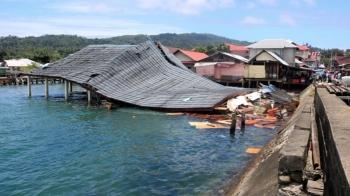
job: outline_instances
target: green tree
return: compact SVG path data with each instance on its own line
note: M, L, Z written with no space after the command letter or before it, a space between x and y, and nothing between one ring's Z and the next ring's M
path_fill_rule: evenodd
M346 55L346 56L350 57L350 49L346 49L346 53L345 51Z
M30 71L38 68L37 63L33 62L31 64L23 68L24 73L25 72L29 72Z
M204 53L206 52L206 47L204 46L196 46L194 49L195 52L199 52Z
M219 44L216 48L216 50L224 52L230 52L230 47L227 45L223 44Z

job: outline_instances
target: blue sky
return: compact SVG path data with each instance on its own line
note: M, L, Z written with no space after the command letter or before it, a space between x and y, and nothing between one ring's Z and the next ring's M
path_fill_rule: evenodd
M76 35L91 38L101 38L125 35L147 34L152 35L163 33L208 33L233 39L253 42L265 39L289 39L301 45L306 44L325 49L331 48L350 49L350 1L329 0L194 0L71 0L0 0L1 9L0 16L0 36L16 35L21 37L30 36L38 36L46 34L63 34Z

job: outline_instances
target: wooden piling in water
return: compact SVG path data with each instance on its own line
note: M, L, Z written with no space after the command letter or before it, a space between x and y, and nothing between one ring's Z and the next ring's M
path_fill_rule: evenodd
M244 129L245 127L245 113L246 112L242 111L241 118L241 129Z
M232 115L232 118L230 130L230 134L234 134L235 133L236 125L237 117L235 111Z

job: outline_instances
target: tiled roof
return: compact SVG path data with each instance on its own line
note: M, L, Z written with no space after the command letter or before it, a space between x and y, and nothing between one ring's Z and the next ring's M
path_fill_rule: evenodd
M307 50L311 50L307 47L309 46L304 46L296 44L296 46L297 46L299 50L303 51Z
M346 56L335 56L334 58L337 62L339 65L343 65L344 64L345 65L350 64L350 57Z
M312 52L310 56L311 59L317 60L317 56L321 56L320 52Z
M179 49L178 51L179 51L186 55L195 61L198 61L207 57L208 57L208 55L204 53L190 51L184 50Z
M238 46L233 44L225 43L226 46L227 44L230 48L230 51L237 51L235 50L243 51L241 50L245 51L249 51L249 49L245 46Z

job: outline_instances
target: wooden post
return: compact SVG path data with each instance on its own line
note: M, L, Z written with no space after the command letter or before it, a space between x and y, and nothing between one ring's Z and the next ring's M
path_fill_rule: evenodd
M30 76L27 76L27 80L28 90L28 97L31 97L31 87Z
M235 111L232 115L232 118L230 130L230 134L234 134L235 132L237 117Z
M245 127L245 113L246 112L242 111L241 116L241 129L244 129Z
M91 94L92 95L90 90L87 90L88 99L88 103L91 103L92 98Z
M69 84L69 93L70 93L74 92L71 90L73 89L72 86L72 82L67 83Z
M49 97L49 90L48 83L48 79L49 78L45 77L45 96L47 100Z
M68 89L68 82L69 81L65 80L65 98L67 101L69 96Z

